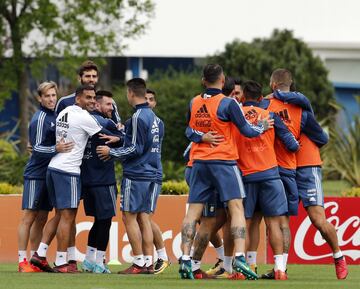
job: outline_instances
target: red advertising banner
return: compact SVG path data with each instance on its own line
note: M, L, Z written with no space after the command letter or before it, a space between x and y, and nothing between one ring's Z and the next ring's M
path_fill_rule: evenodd
M325 199L324 207L327 220L335 227L337 234L341 251L346 258L348 264L360 264L360 198L352 198L330 197ZM321 235L312 224L304 208L300 203L299 210L299 216L290 218L290 226L292 238L292 243L289 254L288 262L302 264L324 264L333 263L333 259L331 249ZM270 246L268 246L268 263L272 263L273 259Z

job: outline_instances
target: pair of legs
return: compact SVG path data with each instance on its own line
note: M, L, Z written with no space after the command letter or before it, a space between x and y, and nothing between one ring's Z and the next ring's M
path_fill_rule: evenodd
M152 265L153 247L153 241L154 239L152 230L151 217L149 213L144 212L136 213L123 211L122 217L129 240L133 252L134 258L134 263L142 268L145 264L147 268Z
M46 223L48 216L48 211L40 210L41 211L34 210L24 209L22 218L18 227L18 240L19 258L19 262L22 262L26 255L24 257L23 255L26 251L30 240L30 250L35 252L38 247L42 237L44 227Z
M242 202L242 199L233 199L228 202L228 209L231 219L230 228L230 232L233 239L234 243L235 252L245 252L245 245L246 227ZM192 243L194 239L196 231L196 223L199 222L201 217L204 204L191 203L189 206L188 211L183 221L182 230L182 237L183 255L189 255ZM205 236L204 239L210 239L210 233L204 233Z

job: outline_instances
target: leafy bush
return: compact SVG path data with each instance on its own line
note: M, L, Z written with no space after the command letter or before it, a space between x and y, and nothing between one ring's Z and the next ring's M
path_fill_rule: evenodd
M179 163L171 161L164 161L162 162L163 170L163 177L164 181L173 180L179 181L184 180L184 172L186 167L184 163Z
M162 186L162 190L161 194L166 195L185 195L189 193L189 188L186 182L184 181L175 181L171 180L169 181L163 182Z
M324 161L328 171L337 173L352 186L356 187L360 187L360 117L355 115L351 123L349 121L347 128L340 127L337 125L330 127L330 140L328 145L324 149Z
M348 197L360 197L360 187L352 187L352 188L347 190L342 193L343 196Z
M8 183L1 182L0 185L0 195L4 194L8 195L9 194L21 194L23 190L22 186L15 186Z
M4 139L0 139L0 182L6 182L13 185L18 185L22 183L23 179L23 172L29 156L23 156L18 153L15 148L14 144L10 141Z

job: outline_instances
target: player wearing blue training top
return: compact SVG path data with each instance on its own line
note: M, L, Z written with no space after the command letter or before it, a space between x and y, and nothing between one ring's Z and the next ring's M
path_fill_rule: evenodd
M96 146L105 144L105 141L95 135L89 139L84 154L83 161L81 167L81 176L84 207L87 216L93 216L95 220L89 232L88 240L85 259L82 265L82 270L86 272L103 273L111 273L107 266L103 262L108 243L112 217L116 215L116 208L117 188L116 184L114 162L113 160L103 161L99 159L96 153ZM113 97L111 92L102 90L96 92L96 97L95 110L90 113L99 123L102 127L119 138L123 138L123 132L118 129L115 123L111 120L111 116L113 109L112 103Z
M54 111L58 92L57 85L53 82L44 82L39 85L38 90L40 105L39 109L32 118L29 125L29 141L32 148L32 154L25 168L24 175L24 189L22 199L23 216L19 225L18 232L19 254L19 272L38 272L39 270L27 262L26 250L29 239L31 227L38 215L43 215L46 221L48 212L53 209L48 199L48 193L45 181L47 167L51 159L56 153L60 152L64 153L69 151L73 148L73 143L65 143L63 140L56 144L55 137L55 131L56 115Z
M123 213L123 219L132 249L134 256L134 263L127 269L121 272L125 274L146 274L153 273L152 257L153 255L153 235L151 227L151 213L155 211L156 200L160 186L157 181L158 179L158 170L161 169L159 159L161 152L161 145L164 133L164 126L162 121L157 117L149 106L145 99L146 89L146 85L144 80L140 78L135 78L127 82L127 97L130 105L136 109L131 119L125 122L125 128L126 134L123 147L119 148L110 148L106 146L98 146L97 151L101 158L107 158L110 156L118 159L122 162L123 168L123 176L121 190L121 209ZM138 219L139 218L142 225L140 230Z
M87 84L96 87L99 79L99 73L97 65L93 61L87 60L79 67L78 72L78 80L81 85L85 85ZM56 105L55 111L58 114L64 109L68 106L75 104L75 93L60 98ZM121 124L121 119L115 101L112 101L113 109L111 119L117 124Z

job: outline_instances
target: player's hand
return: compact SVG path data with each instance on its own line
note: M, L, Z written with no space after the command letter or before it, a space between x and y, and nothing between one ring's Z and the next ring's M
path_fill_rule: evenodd
M56 148L55 146L57 152L61 153L65 153L69 152L73 149L74 145L74 142L65 142L64 138L62 138L58 143L57 141Z
M269 115L266 117L262 119L261 120L261 115L259 115L258 119L258 123L262 124L264 128L264 131L268 131L266 130L273 128L274 124L274 119L271 119Z
M33 149L29 141L27 144L26 150L27 148L27 152L31 155L33 151Z
M112 136L104 134L99 134L99 138L103 140L108 140L104 143L107 144L109 144L116 143L120 141L120 138L115 136Z
M98 155L98 157L102 160L106 161L110 159L111 158L110 155L110 148L107 146L97 146L96 151Z
M118 130L124 130L125 126L121 123L117 123L116 126Z
M224 142L224 136L217 134L217 132L215 131L210 131L206 133L202 136L202 142L208 143L212 146L216 146L220 144L223 140Z

